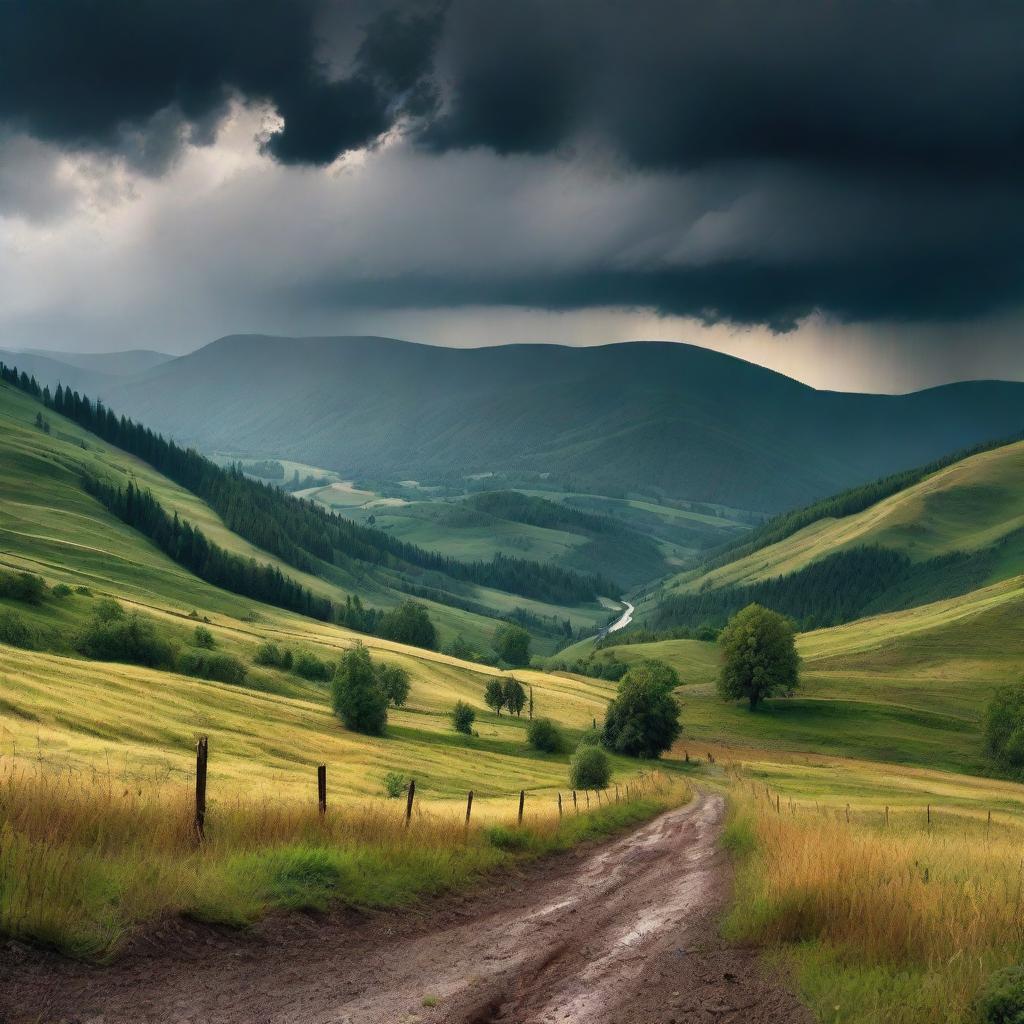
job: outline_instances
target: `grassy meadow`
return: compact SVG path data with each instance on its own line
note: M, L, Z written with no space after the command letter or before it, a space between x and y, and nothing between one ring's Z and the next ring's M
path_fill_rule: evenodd
M773 755L753 749L718 748L717 759L726 765L733 806L723 842L737 855L739 866L734 904L723 930L736 941L765 943L777 965L788 971L822 1024L958 1024L976 1020L978 1001L994 972L1020 962L1024 949L1021 921L1024 880L1020 851L1024 840L1024 787L1016 783L814 755Z

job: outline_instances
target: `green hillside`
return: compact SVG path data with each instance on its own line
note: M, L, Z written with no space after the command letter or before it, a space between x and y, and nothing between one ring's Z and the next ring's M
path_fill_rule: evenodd
M197 581L172 562L173 571L155 576L137 566L149 564L158 553L148 544L140 544L137 534L105 512L80 486L83 472L150 490L168 512L178 514L201 529L209 539L229 551L276 567L315 594L343 604L347 594L358 594L367 605L385 608L396 606L409 596L361 567L330 567L327 577L304 572L259 549L226 528L222 520L205 503L140 460L110 446L63 417L47 411L50 434L34 426L40 403L5 385L0 385L0 510L0 543L8 558L44 569L54 568L88 577L94 573L102 580L116 565L124 571L116 582L135 597L145 600L157 596L185 604ZM598 629L610 615L602 606L567 608L484 588L466 586L467 599L507 615L519 608L539 617L570 620L581 629ZM479 651L487 650L496 623L493 618L421 597L445 642L460 634ZM540 637L537 650L552 649L560 641ZM232 598L238 615L246 600ZM131 539L130 554L124 554L125 539ZM136 557L139 550L146 551L146 558Z
M735 609L753 600L789 614L807 629L965 594L1024 571L1024 442L1014 442L971 455L935 471L859 511L840 517L823 516L778 541L745 554L742 547L734 561L719 557L708 570L680 573L646 593L638 605L638 619L658 630L709 623L717 626ZM771 524L760 533L772 533Z
M348 479L444 483L482 474L500 474L502 487L539 485L608 495L681 498L761 511L780 511L979 442L1018 432L1024 384L996 382L963 383L903 396L823 393L752 364L693 346L648 342L577 348L518 344L481 349L447 349L376 338L280 338L233 335L115 386L104 394L117 408L182 441L248 458L286 458L335 470Z

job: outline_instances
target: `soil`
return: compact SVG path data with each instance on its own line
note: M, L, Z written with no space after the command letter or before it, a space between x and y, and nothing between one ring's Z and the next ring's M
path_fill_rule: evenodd
M436 1024L813 1024L811 1015L762 964L757 950L730 946L718 938L718 923L731 891L730 861L717 842L725 806L718 795L701 795L687 806L666 813L626 836L534 864L499 883L492 880L472 894L429 901L412 911L274 916L244 934L175 920L137 940L113 966L94 967L10 943L0 953L0 1023L121 1024L200 1024Z

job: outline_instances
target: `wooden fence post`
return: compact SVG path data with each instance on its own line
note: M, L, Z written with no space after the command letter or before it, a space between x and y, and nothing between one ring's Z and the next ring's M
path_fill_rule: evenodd
M320 764L317 769L318 801L319 812L321 816L326 815L327 801L327 770L326 765Z
M525 794L525 790L521 790L519 796L518 819L518 823L521 827L523 821Z
M887 828L889 824L889 807L887 804L885 807L885 824Z
M411 779L409 785L408 790L405 823L407 828L411 820L415 793L415 780Z
M849 824L850 820L850 807L847 803L845 813L846 819L846 823Z
M615 802L619 804L619 784L615 784Z
M468 827L470 820L473 801L473 791L468 791L465 821L465 825Z
M574 808L574 812L578 815L579 812L578 807L577 794L575 790L572 790L572 795Z
M992 821L992 813L989 809L987 819L987 834L990 834Z
M590 805L589 788L585 792L587 808L589 811Z
M780 813L780 795L777 794L776 799L776 808L777 814Z
M560 791L557 795L558 812L560 819L563 815L562 801L561 795Z
M532 685L529 688L529 720L532 721L534 714L534 703L533 690Z
M931 821L931 817L930 802L927 806L927 812L926 810L927 818L927 824L930 828Z
M201 736L197 743L195 805L195 829L198 840L203 841L205 837L204 829L205 825L207 773L208 747L208 740L207 736Z

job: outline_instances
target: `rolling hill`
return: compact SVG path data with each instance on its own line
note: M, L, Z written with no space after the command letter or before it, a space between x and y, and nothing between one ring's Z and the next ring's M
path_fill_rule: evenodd
M641 342L584 348L531 345L455 350L378 338L290 338L230 336L136 376L116 380L104 395L114 406L187 444L248 457L279 457L322 466L359 480L440 482L482 473L501 473L500 486L530 484L626 497L631 493L692 499L759 511L780 511L975 443L1020 432L1024 384L990 381L961 383L903 396L824 393L752 364L689 345Z

